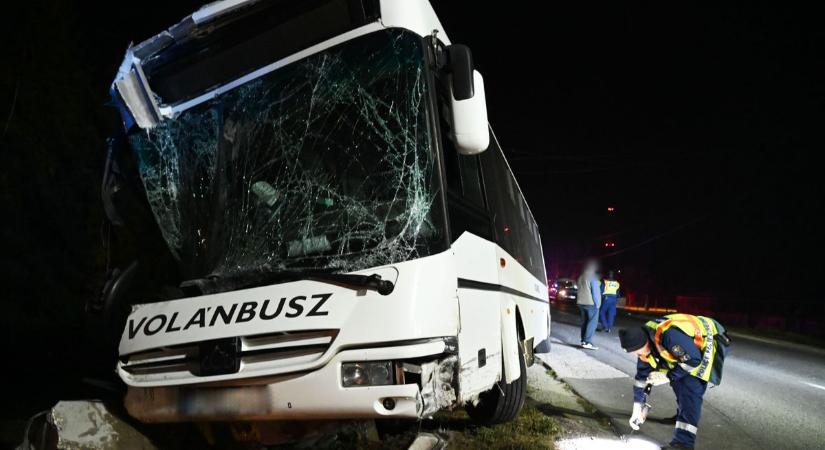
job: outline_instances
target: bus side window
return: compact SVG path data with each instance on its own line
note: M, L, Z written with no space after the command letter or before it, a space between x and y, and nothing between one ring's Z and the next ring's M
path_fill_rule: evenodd
M449 106L442 95L440 101L440 126L446 179L448 207L452 237L453 241L466 231L486 239L492 239L490 227L490 221L486 208L484 192L478 155L459 155L450 137L451 126L447 119L450 114Z
M456 194L461 195L462 190L460 172L460 156L457 152L452 142L449 137L450 129L450 124L444 119L450 111L446 108L442 108L440 116L440 126L442 138L442 146L444 154L446 185L449 191Z
M538 235L533 218L529 215L526 204L496 139L491 135L490 148L480 155L485 189L496 242L538 279L545 277L540 244L538 240Z
M479 156L475 155L471 156L463 156L459 155L459 160L460 174L463 196L469 202L481 208L485 207L482 187L482 183L480 175Z
M478 155L459 155L450 137L451 125L447 119L450 115L450 110L447 101L442 97L439 101L441 106L440 125L445 164L448 189L459 195L466 201L480 208L485 208L485 203Z

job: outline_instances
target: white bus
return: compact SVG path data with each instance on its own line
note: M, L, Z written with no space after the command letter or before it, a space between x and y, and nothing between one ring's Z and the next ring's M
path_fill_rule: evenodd
M104 182L104 206L112 222L129 228L130 209L145 204L167 249L147 258L171 258L177 267L154 286L145 280L126 289L135 267L116 272L104 292L105 305L126 305L116 371L128 388L124 404L131 415L144 422L185 422L428 417L440 410L465 406L472 418L487 425L512 420L523 406L527 369L536 351L546 351L551 318L539 230L487 121L483 81L466 46L452 45L427 0L226 0L209 4L157 36L129 48L111 89L125 128L123 147L111 147ZM132 206L120 198L129 191L143 199ZM136 236L152 236L149 230L133 230Z

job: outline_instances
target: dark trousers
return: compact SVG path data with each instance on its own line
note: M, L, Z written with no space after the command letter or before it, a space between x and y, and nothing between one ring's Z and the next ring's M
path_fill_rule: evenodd
M592 338L595 332L597 323L598 309L595 305L578 305L581 315L581 341L587 343L592 343Z
M608 295L603 295L602 303L599 314L599 322L602 328L607 329L612 329L615 321L616 311L616 303L617 299L615 295Z
M677 420L673 434L672 443L678 443L693 448L700 418L703 400L703 396L707 388L707 382L693 376L687 375L676 381L672 381L670 384L676 396L677 404Z

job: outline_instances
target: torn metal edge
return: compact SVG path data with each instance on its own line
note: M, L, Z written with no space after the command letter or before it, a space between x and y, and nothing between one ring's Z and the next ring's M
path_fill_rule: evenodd
M452 355L445 358L427 363L421 365L421 395L423 407L420 416L423 418L430 417L441 409L450 408L456 405L458 397L455 385L456 375L459 362L457 355Z
M157 102L149 88L140 65L140 60L132 56L131 61L133 66L124 73L119 72L118 77L114 82L116 89L125 105L128 109L137 125L144 129L156 127L160 120L160 112L158 108Z

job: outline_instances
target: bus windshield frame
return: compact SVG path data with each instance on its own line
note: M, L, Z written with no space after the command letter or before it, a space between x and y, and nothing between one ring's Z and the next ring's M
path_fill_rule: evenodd
M425 39L403 29L384 29L349 40L267 74L159 123L155 128L132 130L129 138L149 205L166 243L186 277L231 275L259 269L322 269L352 271L414 259L446 250L448 246L437 131L433 123L432 84Z

